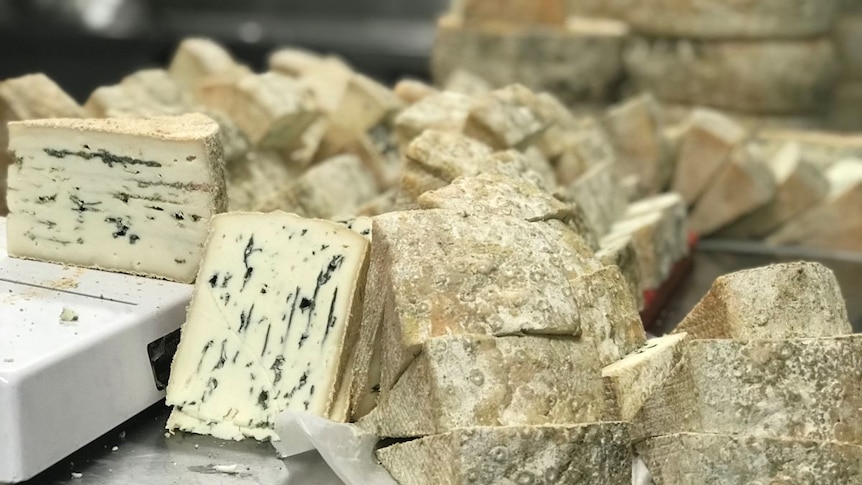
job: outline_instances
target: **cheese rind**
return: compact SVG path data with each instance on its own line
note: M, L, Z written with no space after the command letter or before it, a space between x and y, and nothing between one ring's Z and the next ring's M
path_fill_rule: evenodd
M652 39L638 38L629 43L624 54L626 69L639 90L652 91L659 100L675 103L694 104L747 113L770 114L790 114L817 113L827 105L839 68L832 42L828 37L810 39L747 41L743 40L695 41L684 39ZM808 69L798 69L799 65L807 65Z
M388 392L427 339L447 334L514 335L580 335L600 346L600 363L609 363L640 346L644 336L634 301L618 269L602 266L582 240L560 221L533 223L513 218L461 214L443 210L392 212L375 218L375 242L385 246L387 267L372 269L375 274L385 275L388 293L380 337L382 350L381 391Z
M522 85L515 84L475 98L466 121L464 130L465 134L482 142L496 150L504 150L512 148L524 150L532 144L547 128L552 123L536 109L536 95Z
M439 18L431 62L432 75L437 85L443 85L453 72L462 69L468 70L498 88L518 82L537 92L551 92L567 105L586 102L605 102L612 96L617 82L623 74L621 54L627 33L626 25L616 22L603 22L599 27L584 27L585 20L578 25L569 24L560 28L527 27L523 28L497 28L493 26L470 26L451 15ZM608 23L615 25L611 28L605 28Z
M763 483L826 483L854 485L862 485L862 473L858 464L862 459L862 446L840 442L740 436L720 434L679 433L650 439L636 445L636 453L645 461L657 484L668 485L686 483L693 477L698 477L698 482L713 485L729 485Z
M813 165L802 159L799 144L788 143L766 161L776 180L777 188L775 196L771 201L718 232L718 237L745 238L763 238L804 211L816 205L828 195L829 184L824 174Z
M631 421L651 394L663 385L679 361L682 353L683 343L688 334L683 333L652 339L643 346L619 361L602 368L602 377L609 395L613 400L620 419L627 421Z
M713 110L694 109L681 135L672 185L672 189L683 197L687 205L693 205L730 160L730 154L747 136L746 131L735 121Z
M378 437L411 437L437 434L464 427L585 423L615 418L607 409L600 375L598 351L593 343L572 339L537 337L488 337L458 335L434 338L424 343L420 354L374 411Z
M515 178L500 173L484 173L473 177L458 177L448 186L422 194L418 199L419 207L425 209L445 209L470 214L491 214L516 217L532 222L552 220L559 220L564 222L583 239L594 250L597 246L597 239L582 210L576 205L563 203L527 180Z
M247 153L242 159L229 163L227 169L227 185L228 205L229 211L258 211L274 197L278 197L283 191L285 187L295 182L299 175L297 168L286 163L276 154L269 152L262 152L256 151Z
M193 90L204 82L217 77L223 80L236 79L251 72L248 68L237 63L225 49L212 40L201 38L187 38L180 43L168 67L169 74L189 90Z
M14 256L158 277L183 282L192 282L196 275L210 217L226 209L224 162L216 124L202 114L149 119L75 120L61 119L10 123L10 148L16 160L9 173L8 251Z
M594 228L597 236L602 237L609 233L614 223L624 213L626 206L626 198L621 189L619 180L611 163L605 163L592 168L564 188L560 189L556 195L562 201L576 204L581 207L590 226Z
M615 244L620 239L630 240L637 257L641 286L644 291L658 289L671 272L673 266L688 254L687 233L687 223L685 205L681 197L675 193L667 193L638 201L629 205L622 217L612 228L611 232L600 243L607 246Z
M651 95L641 95L609 108L605 116L604 121L619 156L620 168L623 173L637 175L638 179L638 193L645 196L654 195L663 191L668 183L673 170L668 148L661 135L656 102Z
M779 264L732 273L716 279L709 291L673 332L686 332L694 339L753 339L827 337L852 333L845 302L838 282L832 271L817 263L799 262L788 264Z
M542 426L481 427L460 429L447 433L393 445L377 451L377 458L401 485L464 485L472 483L515 485L538 483L550 485L580 484L609 485L627 485L631 483L631 453L626 423L606 422L580 425Z
M858 384L862 378L862 339L858 334L840 337L812 339L734 341L730 340L691 340L685 344L680 362L665 382L648 397L644 405L632 421L632 436L635 441L680 432L738 434L761 437L833 441L862 444L862 423L858 418L862 392Z
M324 161L312 167L285 187L274 196L260 203L257 208L262 211L283 210L308 217L328 218L345 215L356 215L363 204L373 199L378 193L378 186L372 175L365 168L362 162L355 155L345 154Z
M453 13L469 25L481 25L492 24L518 26L538 24L562 26L565 22L566 16L566 8L564 0L521 0L509 1L504 4L491 0L460 0L454 4Z
M167 403L180 413L168 425L191 429L183 415L208 423L219 423L220 429L230 429L247 436L277 438L272 431L276 415L285 409L298 410L339 421L347 419L347 399L342 388L351 377L347 366L349 351L355 341L369 243L366 238L334 222L302 218L291 214L275 212L267 214L253 213L231 213L215 217L200 272L174 361L167 391ZM191 430L209 432L206 426Z
M633 237L630 235L603 241L596 253L596 257L604 264L610 266L617 266L625 279L629 289L636 303L639 310L643 309L645 288L641 283L641 271L638 256L633 244Z
M776 190L776 181L772 172L766 164L752 155L747 147L741 146L732 152L729 161L702 195L690 213L690 230L701 235L709 235L730 224L742 217L766 205L774 197Z
M848 217L848 215L859 214L862 209L862 161L853 159L840 161L828 169L826 176L830 184L830 192L820 203L789 221L766 239L767 244L790 245L802 245L833 250L858 251L862 248L862 221L857 217Z
M803 38L828 33L832 28L841 0L759 0L755 2L740 2L732 0L713 0L706 2L695 0L678 1L670 0L640 0L626 3L619 13L637 32L659 37L756 39Z
M90 115L98 117L119 117L128 116L132 117L179 114L190 111L192 101L190 93L164 70L160 69L145 69L124 77L119 84L100 87L93 91L84 106Z
M462 131L468 116L472 102L472 98L466 95L450 92L440 92L425 97L404 110L394 120L396 133L402 145L407 145L427 130L433 130L458 133Z
M297 81L277 73L270 72L262 74L252 74L228 81L220 80L203 85L198 92L201 102L209 108L223 112L247 135L252 144L263 148L278 149L293 145L300 136L319 116L312 99L305 86Z

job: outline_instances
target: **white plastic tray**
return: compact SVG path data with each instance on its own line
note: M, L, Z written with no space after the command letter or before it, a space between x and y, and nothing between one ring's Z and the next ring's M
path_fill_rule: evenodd
M185 312L192 290L192 286L139 277L11 258L6 253L5 218L0 218L0 482L18 482L30 478L163 398L155 377L148 345L178 330L185 318ZM68 309L65 322L60 316Z

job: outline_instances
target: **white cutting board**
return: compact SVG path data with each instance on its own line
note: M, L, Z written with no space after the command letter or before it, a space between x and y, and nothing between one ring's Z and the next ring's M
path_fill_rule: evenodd
M185 318L185 312L193 286L127 275L10 258L6 252L6 220L0 216L0 483L23 481L37 474L163 398L150 358L160 353L159 339L178 330ZM66 308L68 317L78 316L76 321L62 321L61 314ZM162 357L160 369L164 369L170 357Z

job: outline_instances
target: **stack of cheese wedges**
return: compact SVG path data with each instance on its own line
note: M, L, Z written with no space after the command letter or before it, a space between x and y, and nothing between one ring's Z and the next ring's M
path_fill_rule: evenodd
M628 4L622 15L636 35L628 45L624 56L627 73L638 89L649 90L665 102L704 105L722 109L760 114L790 116L821 114L826 108L839 68L831 36L839 0L764 0L752 3L729 0L671 2L663 0L647 0Z
M503 216L495 214L500 195L443 190L425 193L421 200L450 208L395 212L374 218L370 274L377 275L368 282L357 360L354 417L360 417L370 402L378 405L360 421L384 438L420 438L379 450L378 458L400 483L488 483L545 479L553 483L567 483L594 476L598 483L624 483L631 473L626 428L604 401L600 368L643 344L644 335L634 302L617 267L603 265L561 220L529 217L536 211L524 212L530 198L509 198ZM452 466L439 467L439 458Z
M183 40L167 69L146 69L126 76L117 84L96 88L81 108L45 75L26 76L0 82L0 96L11 109L3 112L6 120L75 117L122 120L201 113L214 120L223 152L228 211L286 211L307 217L329 219L354 215L370 216L387 212L419 207L418 197L428 190L440 188L463 176L523 176L554 200L554 214L580 235L605 263L619 265L639 306L644 291L655 289L668 275L673 264L687 254L683 203L674 197L640 201L637 214L627 210L629 188L619 177L621 162L605 128L595 117L574 115L555 97L516 84L496 91L485 89L471 95L439 90L415 81L403 81L391 90L354 71L341 60L296 49L280 49L270 57L270 71L259 74L236 62L226 50L206 39ZM614 226L631 218L640 222Z
M836 24L834 34L836 49L842 68L838 83L833 94L831 108L829 114L829 123L836 129L858 131L862 130L862 80L862 52L859 48L862 43L862 3L858 0L844 0Z
M475 83L464 82L465 75L476 75L497 89L517 81L535 90L549 90L566 104L583 103L603 103L613 99L615 88L622 76L622 49L628 30L625 24L614 20L568 17L565 0L515 0L504 2L489 0L465 0L452 3L451 10L438 20L438 31L432 55L432 73L437 83L455 91L469 93Z
M862 337L851 334L844 301L832 272L816 263L792 263L743 271L718 278L709 292L671 335L650 341L646 348L603 370L606 381L617 397L623 418L630 420L635 451L646 463L657 485L695 483L726 484L751 483L862 483L862 424L860 420Z
M665 191L678 195L689 210L689 230L702 236L738 239L761 240L774 245L796 245L837 250L862 251L862 221L857 216L862 210L862 191L862 138L856 135L774 127L744 120L710 108L669 109L649 95L640 95L609 107L602 119L619 158L620 184L630 189L634 199Z

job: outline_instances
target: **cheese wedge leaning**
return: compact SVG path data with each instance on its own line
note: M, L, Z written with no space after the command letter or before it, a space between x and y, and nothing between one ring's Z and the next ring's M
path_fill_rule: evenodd
M282 212L264 213L229 213L214 218L205 253L167 389L167 404L175 407L166 427L229 439L278 439L273 430L276 415L285 410L304 411L341 422L347 419L347 398L339 392L353 343L357 335L358 310L365 276L369 243L362 235L334 222L304 218Z

